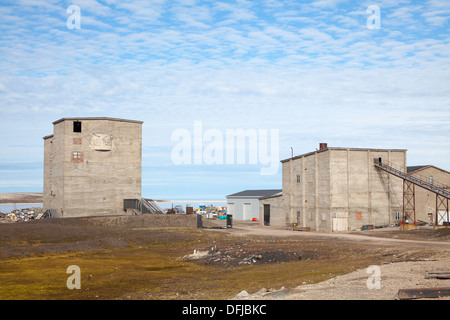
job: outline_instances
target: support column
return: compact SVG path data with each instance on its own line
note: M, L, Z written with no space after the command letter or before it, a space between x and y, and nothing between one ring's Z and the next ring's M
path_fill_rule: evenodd
M442 220L443 222L443 226L445 221L446 222L448 227L450 220L449 199L438 194L436 194L436 215L435 226L437 226L439 221Z
M403 180L403 218L402 225L405 225L416 224L415 205L415 185L409 181Z

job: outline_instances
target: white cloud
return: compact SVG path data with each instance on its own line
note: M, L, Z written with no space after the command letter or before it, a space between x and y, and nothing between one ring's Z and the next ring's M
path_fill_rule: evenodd
M80 7L81 13L83 16L88 13L89 14L91 14L102 17L111 17L113 14L113 10L108 6L104 5L101 3L95 0L71 0L73 1L69 4L72 5L76 5ZM69 5L68 3L67 8Z
M354 6L348 2L317 1L313 4L268 0L257 6L254 2L242 1L213 2L197 1L78 1L82 11L82 30L66 29L66 2L50 1L40 9L38 0L23 1L24 8L0 5L0 27L5 31L0 36L0 115L8 123L40 123L39 140L51 130L51 122L59 118L73 116L108 116L144 120L144 141L151 146L170 148L170 133L177 127L189 128L198 119L219 129L252 127L280 129L280 154L290 156L290 146L294 145L296 150L307 152L316 146L318 139L328 141L331 145L409 147L430 151L429 141L440 141L448 151L449 100L450 38L443 28L446 6L438 1L409 6L407 2L381 1L383 23L381 31L372 32L365 27L367 17L365 3ZM10 132L0 128L2 150L17 150L10 147ZM167 164L166 152L157 152L151 165ZM24 141L35 133L27 132L17 139ZM439 164L448 169L450 164L443 160ZM1 154L0 161L8 156Z

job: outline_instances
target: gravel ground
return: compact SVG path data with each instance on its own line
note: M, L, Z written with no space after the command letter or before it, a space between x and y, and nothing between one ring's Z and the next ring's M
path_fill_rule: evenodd
M443 270L450 271L450 257L449 234L448 229L434 231L430 228L414 232L403 232L393 228L384 229L377 231L358 233L324 234L311 232L301 233L282 230L264 228L264 234L270 234L274 236L290 236L294 234L299 238L306 238L313 235L317 238L331 238L335 240L351 240L361 244L367 244L374 243L382 247L394 245L406 254L410 253L415 261L401 261L379 265L381 287L377 289L369 289L367 284L369 277L375 275L366 269L362 269L315 284L301 284L297 287L292 289L278 288L262 289L255 293L250 294L244 291L236 295L234 299L245 300L261 299L278 300L397 300L399 289L440 288L446 287L450 289L450 279L425 279L426 271L432 271ZM235 232L248 235L263 233L260 226L250 226L241 223ZM436 250L434 255L420 257L420 252L432 248ZM441 300L450 300L450 297L442 297ZM413 257L416 253L418 257Z
M244 291L238 294L235 299L249 300L256 299L263 300L265 299L274 300L278 299L285 300L394 300L398 299L398 293L399 289L437 288L450 287L450 280L436 279L425 279L425 275L427 271L445 270L450 270L450 257L438 257L425 261L415 261L392 263L380 266L380 289L369 289L367 284L369 277L374 275L373 271L369 274L367 269L363 269L341 276L336 277L320 283L307 285L301 285L293 289L288 290L283 288L277 290L271 289L262 289L253 294L249 294ZM441 299L450 300L450 297L442 297Z

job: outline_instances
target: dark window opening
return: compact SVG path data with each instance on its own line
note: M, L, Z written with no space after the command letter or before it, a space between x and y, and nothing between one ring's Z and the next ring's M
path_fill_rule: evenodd
M269 204L265 204L263 205L264 215L264 225L266 226L270 226L270 206Z
M81 122L79 121L74 121L73 124L73 132L82 132L81 129Z

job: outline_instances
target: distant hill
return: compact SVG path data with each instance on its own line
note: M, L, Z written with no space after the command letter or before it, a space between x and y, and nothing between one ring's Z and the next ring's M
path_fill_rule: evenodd
M43 203L43 193L0 193L0 204L34 204Z

